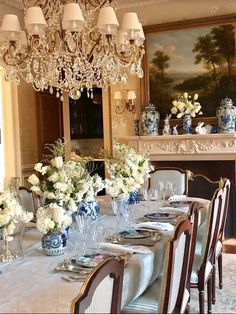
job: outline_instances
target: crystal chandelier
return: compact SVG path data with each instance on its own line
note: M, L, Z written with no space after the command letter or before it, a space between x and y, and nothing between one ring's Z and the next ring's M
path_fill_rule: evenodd
M31 83L36 91L47 89L53 94L53 87L56 87L56 97L63 99L63 92L68 92L70 97L75 100L79 98L82 91L86 87L88 97L93 97L93 87L106 87L112 84L126 83L129 73L134 74L141 78L143 74L141 64L144 53L144 33L136 13L130 12L124 14L120 30L118 30L119 24L115 13L116 3L112 0L78 0L73 2L64 0L23 0L25 20L25 31L21 31L17 15L5 15L0 30L2 38L0 46L0 54L2 55L6 70L5 79L10 80L14 79L19 82L21 76L27 83Z

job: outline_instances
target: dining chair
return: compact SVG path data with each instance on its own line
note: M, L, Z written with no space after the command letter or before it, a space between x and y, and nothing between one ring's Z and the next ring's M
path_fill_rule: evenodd
M216 243L214 250L213 270L212 277L212 303L215 304L216 299L215 295L216 277L216 265L218 261L219 284L219 288L222 289L223 285L222 270L223 272L222 265L222 250L223 246L224 232L226 221L228 210L229 204L230 188L231 184L230 180L225 178L224 180L223 178L222 197L222 210L221 208L217 234Z
M190 256L191 241L193 228L189 218L181 221L177 226L174 232L173 238L169 241L163 265L164 265L162 278L157 279L142 295L132 302L122 310L122 313L184 313L188 308L189 296L189 292L187 288L188 271Z
M204 224L204 231L202 235L200 250L197 242L196 247L195 254L193 262L193 269L191 274L190 283L190 288L197 288L199 292L199 309L200 313L204 313L204 301L205 287L207 284L207 295L208 313L211 313L212 297L212 278L214 258L214 250L217 240L217 232L219 224L220 217L220 213L222 208L222 200L223 190L220 188L215 191L215 192L213 197L206 211L206 220ZM207 206L202 204L201 206ZM199 210L202 211L201 207Z
M197 196L197 197L211 200L217 188L222 187L225 180L221 177L214 180L211 178L201 173L195 173L189 170L188 175L188 196Z
M108 258L100 264L93 270L91 272L86 279L81 288L78 296L72 300L71 309L71 313L75 314L84 313L120 313L123 280L124 266L124 261L113 258Z
M35 197L33 192L27 188L23 186L20 186L18 192L21 203L21 204L26 210L34 213L35 214L38 207L37 205L37 201Z
M154 171L150 172L149 187L151 189L158 189L159 185L159 182L163 182L165 185L167 182L171 182L175 183L176 188L175 193L177 195L187 195L188 193L188 176L189 170L184 170L180 168L172 167L159 167L154 170Z

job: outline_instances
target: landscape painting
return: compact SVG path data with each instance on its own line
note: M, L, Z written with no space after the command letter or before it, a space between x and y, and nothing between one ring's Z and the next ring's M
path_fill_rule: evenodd
M194 93L199 93L199 101L202 106L203 116L208 117L212 117L216 115L216 109L219 105L220 101L227 96L236 104L236 74L235 51L235 32L234 25L230 23L215 25L157 32L149 33L146 34L146 49L149 95L150 102L156 105L158 110L161 114L161 118L164 118L166 114L170 112L172 101L179 93L188 92L192 97Z

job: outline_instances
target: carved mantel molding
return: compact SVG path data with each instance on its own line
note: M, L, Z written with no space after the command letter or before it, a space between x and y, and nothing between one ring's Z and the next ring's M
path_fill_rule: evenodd
M236 160L236 133L234 134L210 134L202 135L194 134L190 135L150 136L133 136L120 139L122 141L132 146L138 151L142 153L149 153L151 160L225 160L223 159L232 160Z

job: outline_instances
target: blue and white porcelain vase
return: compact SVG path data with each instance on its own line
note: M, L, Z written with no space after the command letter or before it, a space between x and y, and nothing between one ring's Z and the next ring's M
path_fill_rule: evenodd
M217 109L216 113L218 120L219 133L233 133L235 132L236 112L236 108L233 104L232 100L231 99L226 97L226 98L221 101L221 104Z
M93 220L96 220L98 217L100 210L100 209L99 205L97 201L92 201L88 202L83 200L83 201L80 202L79 209L79 214L85 215L90 217L92 221Z
M192 132L192 118L190 114L185 114L183 117L183 130L184 134L191 134Z
M55 256L64 254L65 249L66 245L66 238L64 233L58 232L52 232L50 233L44 234L42 238L42 248L45 254L51 256Z
M129 201L129 204L136 204L140 202L139 195L139 194L138 190L136 190L130 193Z
M160 115L156 108L154 104L149 103L142 112L141 115L141 123L143 131L143 135L158 135L158 131L160 119Z

